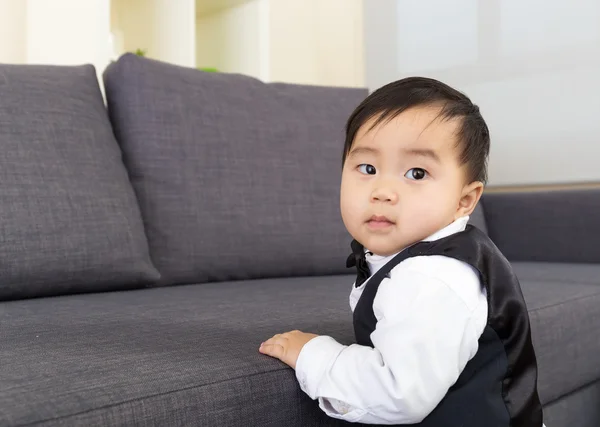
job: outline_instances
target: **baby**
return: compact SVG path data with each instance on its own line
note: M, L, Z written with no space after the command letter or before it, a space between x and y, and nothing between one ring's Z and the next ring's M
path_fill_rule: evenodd
M408 78L384 86L367 97L350 116L346 129L340 201L343 222L353 238L348 266L356 266L357 277L350 296L356 343L346 347L330 337L295 331L276 335L262 344L259 352L277 358L295 369L300 386L330 417L367 424L413 425L431 427L542 427L543 416L537 390L537 363L531 339L528 313L518 281L506 259L486 235L467 223L482 194L486 178L490 140L488 128L477 107L462 93L434 79Z

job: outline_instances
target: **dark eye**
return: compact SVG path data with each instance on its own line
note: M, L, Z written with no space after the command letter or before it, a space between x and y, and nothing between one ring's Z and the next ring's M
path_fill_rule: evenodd
M369 164L360 164L358 168L361 173L365 174L372 175L376 174L376 170L375 167Z
M427 175L427 173L424 169L418 168L411 168L405 175L406 178L413 180L420 180L424 179Z

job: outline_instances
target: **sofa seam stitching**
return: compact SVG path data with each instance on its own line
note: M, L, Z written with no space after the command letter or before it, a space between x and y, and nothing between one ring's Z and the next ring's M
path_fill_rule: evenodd
M600 291L595 293L567 300L568 301L563 301L539 307L529 310L529 314L530 313L538 312L545 309L552 308L567 304L571 302L575 302L593 297L600 296Z

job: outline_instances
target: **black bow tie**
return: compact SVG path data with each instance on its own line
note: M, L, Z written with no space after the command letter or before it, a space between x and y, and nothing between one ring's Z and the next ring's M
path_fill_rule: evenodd
M348 269L349 268L356 266L357 270L357 278L355 283L355 287L359 287L368 279L370 275L370 271L367 263L364 248L360 243L355 240L354 239L351 243L352 252L347 259L346 265Z

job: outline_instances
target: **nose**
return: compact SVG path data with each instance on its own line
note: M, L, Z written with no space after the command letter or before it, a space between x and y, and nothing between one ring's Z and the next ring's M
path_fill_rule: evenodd
M383 203L396 204L398 201L398 193L388 186L377 186L373 191L371 197L371 202L379 202Z

